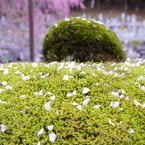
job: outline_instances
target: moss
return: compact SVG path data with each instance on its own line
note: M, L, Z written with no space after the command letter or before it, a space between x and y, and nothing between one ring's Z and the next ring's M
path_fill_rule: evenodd
M123 61L126 59L126 55L122 49L122 45L115 33L110 29L101 23L90 19L76 18L72 18L68 19L64 19L58 22L53 26L51 27L49 32L46 35L44 39L42 52L44 56L46 61L53 61L58 60L56 61L67 60L74 60L82 62L91 61L105 62L106 61Z
M145 60L131 60L129 59L123 63L95 63L89 62L85 63L67 62L37 63L13 63L0 65L0 100L4 102L0 104L0 124L4 124L7 128L5 132L0 131L0 145L4 145L8 144L12 145L27 144L37 144L39 140L43 144L56 144L54 145L66 144L79 145L77 144L88 145L97 144L101 145L108 144L122 144L126 145L131 144L145 144L145 132L144 128L145 112L143 106L145 103L145 99L143 86L145 86L145 70ZM56 139L54 142L50 142L48 135L52 132L56 134ZM47 102L50 102L51 109L50 111L46 110L44 106ZM111 107L110 105L111 101L120 103L118 107ZM85 94L81 93L86 86L90 90ZM82 102L88 98L89 98L88 104L83 106ZM37 136L38 132L44 127L44 133ZM53 124L53 130L51 131L46 127ZM97 105L102 105L99 109L93 107ZM77 106L80 105L83 109L81 112ZM136 106L134 100L138 101L140 104ZM8 84L13 89L6 89ZM29 79L23 80L25 76L29 76ZM76 95L71 93L76 90ZM112 94L118 93L118 97ZM51 97L55 95L55 99ZM73 105L70 103L78 103ZM70 96L67 94L73 94ZM64 78L65 74L67 77Z

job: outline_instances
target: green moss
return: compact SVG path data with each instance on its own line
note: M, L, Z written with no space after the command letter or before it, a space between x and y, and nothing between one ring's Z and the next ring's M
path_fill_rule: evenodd
M80 144L85 145L85 144L90 145L96 144L103 145L121 144L125 145L132 144L145 144L145 132L144 128L145 112L143 106L145 103L145 91L142 86L145 86L145 70L145 60L129 60L129 59L123 63L94 63L90 62L84 63L69 62L37 63L13 63L0 65L0 100L7 103L7 104L0 102L0 124L4 124L7 128L3 133L0 129L0 145L4 145L37 144L39 140L43 144L67 145L68 144L76 145ZM57 138L54 142L50 142L48 135L52 132L55 133ZM111 101L120 103L119 106L114 108L110 106ZM50 102L51 110L49 111L45 109L44 104ZM82 93L85 86L91 90L86 94ZM82 103L85 99L89 98L89 101L87 105L83 105ZM22 74L31 77L27 80L23 80ZM38 136L37 133L44 127L44 133ZM46 128L50 125L53 125L53 130L51 131ZM113 96L111 92L118 92L119 96ZM138 101L141 105L136 106L134 100ZM65 75L69 76L67 81L63 79ZM73 91L77 91L75 95L69 96ZM13 89L7 90L7 85L11 86ZM93 107L97 105L102 105L99 109ZM81 112L78 108L79 104L83 109ZM71 104L74 102L78 104L76 106ZM26 94L26 97L19 97ZM55 96L54 100L50 97ZM50 91L53 94L46 93ZM128 132L132 129L133 132ZM8 82L6 84L2 82Z
M76 18L71 18L69 19L64 19L58 22L53 26L51 27L49 32L46 35L44 39L42 52L44 56L46 61L53 61L58 60L56 61L67 60L74 60L82 62L91 61L105 62L106 61L124 61L126 58L126 56L122 49L122 45L115 33L110 29L105 26L99 22L90 19Z

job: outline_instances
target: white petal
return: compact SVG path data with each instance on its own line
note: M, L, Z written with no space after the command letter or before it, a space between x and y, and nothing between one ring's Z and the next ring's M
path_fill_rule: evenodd
M112 119L108 119L108 122L112 125L116 125L110 120Z
M77 103L73 101L71 104L71 105L75 105L73 106L78 105Z
M119 93L117 92L112 92L110 93L114 96L119 96Z
M5 87L5 89L10 90L12 89L12 87L8 85Z
M7 82L2 82L1 84L4 86L5 85L7 85Z
M96 105L92 108L96 108L98 109L102 106L100 105Z
M88 98L86 99L81 103L84 105L88 105L90 99Z
M131 134L135 132L132 128L129 130L129 134L130 132Z
M47 130L52 131L53 129L53 125L50 125L46 127L49 129Z
M53 142L56 140L56 134L54 133L50 133L48 136L50 141Z
M142 86L141 89L145 91L145 86Z
M56 110L56 114L59 114L59 112L60 111Z
M44 104L45 109L49 111L51 111L51 107L50 104L52 102L48 102Z
M39 65L35 62L33 63L32 64L33 67L37 67Z
M124 98L124 97L123 93L121 96L120 94L120 98Z
M8 129L7 126L6 126L3 124L1 124L1 131L4 132Z
M44 128L42 128L37 134L37 136L43 134L44 132Z
M0 94L3 90L4 92L4 89L0 89Z
M80 106L82 105L78 105L77 108L81 111L84 109Z
M77 92L75 91L71 92L73 93L69 93L65 96L70 97L76 95Z
M63 80L68 80L69 78L68 74L67 76L66 74L63 78Z
M3 75L4 73L6 75L7 74L9 69L4 69Z
M134 100L134 102L136 106L141 105L138 101Z
M37 145L41 145L40 141L38 141Z
M54 96L56 95L52 96L51 95L50 100L53 100L51 101L55 100L56 96Z
M25 98L27 96L25 95L21 95L20 98Z
M116 108L117 107L120 105L120 102L112 102L111 100L110 105L110 107Z
M49 91L47 92L46 92L44 96L48 95L52 95L53 94Z
M119 110L123 111L123 108L119 108Z
M8 104L7 103L1 100L0 99L0 103L4 104Z
M85 87L84 88L82 92L83 94L87 94L90 90L89 88Z

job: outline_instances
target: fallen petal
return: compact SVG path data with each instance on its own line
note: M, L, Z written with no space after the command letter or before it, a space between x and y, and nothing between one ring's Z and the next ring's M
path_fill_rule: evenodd
M85 87L84 88L82 92L83 94L87 94L90 90L89 88Z
M37 136L43 134L44 132L44 128L42 128L37 134Z
M96 108L98 109L102 106L100 105L96 105L92 108Z
M8 129L6 125L2 124L1 125L1 131L4 132Z
M52 131L53 129L53 125L50 125L46 127L49 129L47 130Z
M53 142L56 140L56 134L54 133L50 133L48 136L50 141Z
M84 109L80 106L82 105L78 105L77 108L81 111Z
M81 103L84 105L88 105L90 99L88 98L86 99Z
M50 104L52 102L48 102L44 104L45 109L49 111L51 111L51 107Z
M116 125L110 120L112 119L108 119L108 122L112 125Z

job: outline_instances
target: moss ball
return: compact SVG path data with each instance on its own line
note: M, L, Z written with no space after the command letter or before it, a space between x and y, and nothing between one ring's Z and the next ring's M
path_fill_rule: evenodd
M60 61L62 60L71 61L75 60L81 62L92 61L99 62L104 61L102 62L109 61L123 61L127 58L126 57L125 53L124 53L122 44L116 35L110 28L106 27L103 23L89 19L77 17L76 18L64 19L58 22L50 28L49 32L46 35L44 39L43 44L42 54L44 55L45 61Z

